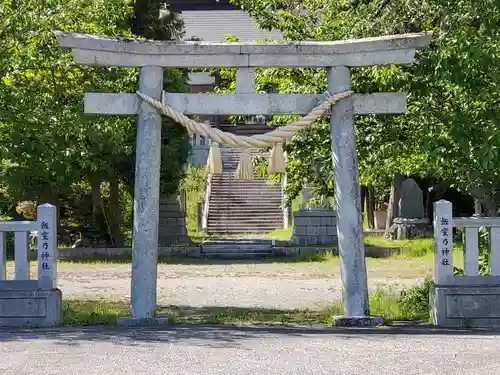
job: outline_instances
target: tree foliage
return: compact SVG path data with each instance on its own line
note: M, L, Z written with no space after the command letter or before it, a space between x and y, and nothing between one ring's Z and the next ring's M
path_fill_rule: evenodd
M121 184L132 193L135 161L135 119L115 116L88 116L83 113L84 92L133 92L137 89L138 69L102 68L75 66L70 51L61 49L55 37L54 30L116 36L132 37L132 28L143 37L169 39L182 35L182 22L173 14L164 12L158 17L162 2L152 1L150 6L139 10L132 7L129 0L1 0L0 5L0 144L2 186L12 201L31 200L61 205L61 200L66 200L82 182L98 189L93 201L95 206L102 199L101 182L111 183L110 192L117 192L117 184ZM189 150L186 134L178 125L166 124L163 139L163 156L162 173L162 188L166 194L177 188ZM166 72L165 87L171 91L183 91L185 84L185 74L177 70L170 70ZM111 220L120 220L120 204L114 196L115 203L108 213Z
M424 31L432 34L432 42L429 49L417 52L415 63L408 67L390 66L352 70L352 85L355 92L403 91L408 93L408 114L404 116L364 116L356 119L359 162L362 183L385 185L394 173L415 174L440 179L480 199L491 210L500 181L498 171L500 138L498 106L500 77L498 59L500 51L499 27L500 3L494 0L479 2L475 0L367 0L359 1L325 0L284 1L268 0L233 0L252 15L262 28L283 30L285 38L292 40L335 40ZM290 162L288 166L289 199L298 194L303 180L314 181L318 193L332 195L333 189L328 123L318 123L308 131L301 133L287 147ZM265 71L265 79L275 80L282 92L324 92L326 88L325 71L312 69L273 69Z

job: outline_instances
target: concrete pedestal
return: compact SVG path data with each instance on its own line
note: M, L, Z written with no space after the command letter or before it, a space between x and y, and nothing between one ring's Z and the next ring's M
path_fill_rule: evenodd
M431 321L437 326L445 328L500 328L500 285L493 286L434 286L431 290L430 300L431 308ZM477 276L476 279L483 278L483 276Z
M24 290L16 289L8 290L4 289L0 291L0 327L27 328L35 328L54 327L62 324L63 319L62 312L62 294L59 289L41 290Z

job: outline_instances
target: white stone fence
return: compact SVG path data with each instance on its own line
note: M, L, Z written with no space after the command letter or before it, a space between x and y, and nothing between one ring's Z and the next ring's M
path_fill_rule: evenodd
M18 221L0 222L0 289L9 289L14 286L21 286L25 289L52 289L56 288L57 264L57 236L56 207L49 204L44 204L37 207L37 221ZM6 268L7 258L7 253L6 232L14 232L14 244L15 274L13 280L7 280L7 272ZM37 249L38 271L36 280L31 280L30 275L30 249L29 242L30 234L35 232L37 237Z
M454 218L452 212L452 203L442 200L434 204L435 264L435 281L430 295L431 319L434 324L441 327L465 327L488 328L500 328L500 217L488 217ZM463 275L454 275L453 246L453 228L464 228L464 270ZM481 227L489 230L489 247L488 274L481 273L479 261L480 251L479 231Z
M479 229L483 227L488 228L490 232L490 253L489 276L496 278L500 276L500 217L485 217L453 218L452 211L452 203L442 200L435 203L434 218L435 250L435 261L436 285L446 285L463 284L467 282L472 282L479 275ZM464 276L454 276L453 271L453 228L464 228ZM491 278L480 282L492 282Z

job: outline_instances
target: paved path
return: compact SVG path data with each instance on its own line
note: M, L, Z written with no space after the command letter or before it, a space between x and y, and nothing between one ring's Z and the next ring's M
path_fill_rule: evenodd
M0 332L0 375L71 375L75 374L96 375L109 374L132 375L217 375L314 375L318 374L333 375L337 374L348 375L431 375L496 375L500 373L500 333L486 332L446 332L420 328L412 329L344 330L304 328L283 328L261 327L236 328L207 326L179 326L160 331L140 329L126 331L107 327L87 328L72 328L49 331L17 332Z

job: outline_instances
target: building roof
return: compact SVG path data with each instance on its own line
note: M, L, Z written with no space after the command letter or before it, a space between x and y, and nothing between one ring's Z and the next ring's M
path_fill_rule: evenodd
M241 8L231 3L230 0L168 0L166 1L168 4L170 9L178 13L185 11L204 10L237 10Z
M185 27L185 34L184 39L198 38L203 41L219 42L223 41L226 35L231 35L239 37L240 41L245 42L260 40L267 38L281 38L283 34L279 31L267 31L259 29L255 21L245 12L241 10L209 10L205 11L184 11L180 14L184 21Z

